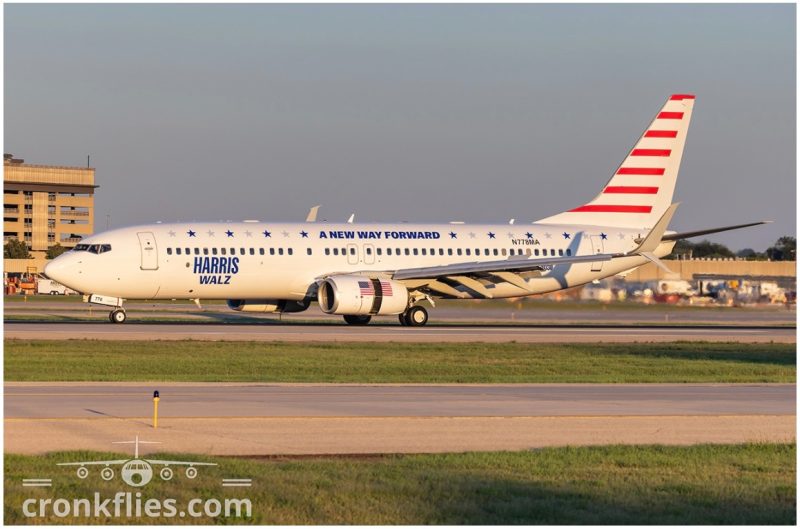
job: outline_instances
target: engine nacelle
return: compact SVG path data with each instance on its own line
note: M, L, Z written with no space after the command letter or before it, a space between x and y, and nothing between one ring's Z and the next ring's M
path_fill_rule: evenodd
M246 312L273 313L289 313L305 311L309 306L309 301L303 300L299 301L293 300L228 300L227 304L229 308L235 311Z
M408 308L408 290L403 284L395 281L383 279L373 279L361 276L351 275L339 275L327 278L319 284L318 293L318 302L322 311L329 314L352 315L385 315L400 314Z

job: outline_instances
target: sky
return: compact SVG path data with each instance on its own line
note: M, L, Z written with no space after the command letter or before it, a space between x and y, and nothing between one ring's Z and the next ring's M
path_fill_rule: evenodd
M775 224L708 237L731 247L763 250L796 227L796 33L794 5L596 5L173 5L5 4L4 9L4 150L31 163L85 166L88 154L97 175L95 230L156 221L242 220L303 221L310 206L321 204L320 219L343 222L355 211L357 222L530 222L582 204L599 192L670 93L694 93L697 98L674 200L683 203L669 228L686 231L771 218Z

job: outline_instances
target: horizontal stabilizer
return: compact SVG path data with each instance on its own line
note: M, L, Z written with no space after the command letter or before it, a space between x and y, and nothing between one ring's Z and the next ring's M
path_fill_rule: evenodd
M745 224L716 228L687 232L671 234L663 236L661 240L670 241L690 238L710 234L733 230L754 226L771 223L774 221L759 221Z

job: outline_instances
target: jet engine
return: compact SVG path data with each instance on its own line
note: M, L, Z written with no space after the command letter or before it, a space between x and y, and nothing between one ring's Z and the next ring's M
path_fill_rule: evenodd
M352 275L330 276L321 282L318 289L318 300L321 310L328 314L353 315L385 315L400 314L408 308L408 290L403 284L396 281Z
M292 313L305 311L309 306L309 301L305 300L298 301L294 300L228 300L227 304L229 308L235 311L246 312L275 313Z

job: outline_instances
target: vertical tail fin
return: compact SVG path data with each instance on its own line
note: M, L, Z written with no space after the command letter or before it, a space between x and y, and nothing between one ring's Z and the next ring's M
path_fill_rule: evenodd
M634 147L600 193L584 205L539 221L539 223L597 225L650 229L671 205L692 112L695 95L677 94L671 96L639 139Z

